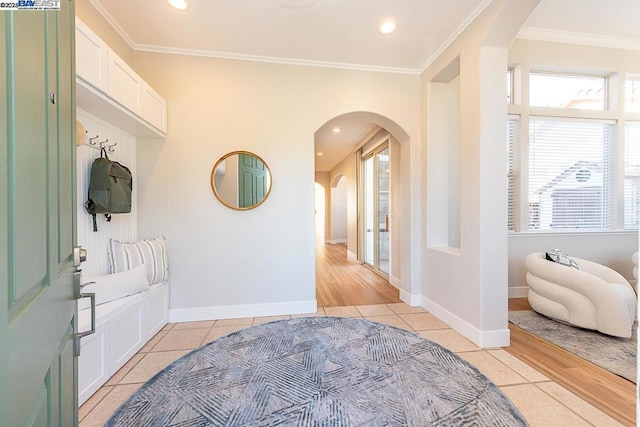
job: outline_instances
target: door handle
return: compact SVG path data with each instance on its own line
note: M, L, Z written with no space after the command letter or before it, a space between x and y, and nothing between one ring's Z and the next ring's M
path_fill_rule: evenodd
M82 264L81 263L86 261L87 257L87 250L79 246L75 247L74 247L73 253L74 261L74 267L78 267Z
M74 273L74 296L76 300L84 298L90 298L91 306L90 304L91 314L91 327L88 331L78 332L75 335L75 356L79 358L81 349L81 338L95 333L96 327L96 304L95 293L86 293L81 290L89 284L93 284L96 282L81 283L81 270L77 269ZM79 317L76 313L76 319Z

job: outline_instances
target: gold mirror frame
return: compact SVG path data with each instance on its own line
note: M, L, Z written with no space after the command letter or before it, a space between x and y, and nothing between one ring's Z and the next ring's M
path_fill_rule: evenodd
M257 208L259 206L266 201L270 194L273 184L273 179L271 171L267 163L259 156L254 153L247 151L241 150L239 151L234 151L226 154L216 162L211 172L210 180L210 184L213 192L216 197L222 204L231 209L243 211ZM247 207L242 207L233 205L222 196L216 187L216 172L224 162L235 155L248 155L253 157L264 165L264 170L266 171L268 179L268 185L263 198L259 202Z

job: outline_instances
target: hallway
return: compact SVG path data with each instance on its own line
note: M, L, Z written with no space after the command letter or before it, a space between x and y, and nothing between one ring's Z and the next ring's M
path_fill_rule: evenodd
M318 307L325 307L399 303L399 290L389 284L387 280L355 261L347 259L346 244L316 244L316 295Z

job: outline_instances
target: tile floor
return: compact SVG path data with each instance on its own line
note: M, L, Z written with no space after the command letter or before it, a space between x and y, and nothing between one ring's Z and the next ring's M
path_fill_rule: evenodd
M409 330L442 345L474 365L497 385L521 411L531 426L619 426L619 423L502 349L481 349L421 308L411 307L403 303L342 307L320 308L316 314L296 316L277 316L169 324L149 341L143 348L79 409L80 427L102 426L113 412L144 383L170 363L192 350L215 339L252 325L294 317L317 316L335 316L361 318Z

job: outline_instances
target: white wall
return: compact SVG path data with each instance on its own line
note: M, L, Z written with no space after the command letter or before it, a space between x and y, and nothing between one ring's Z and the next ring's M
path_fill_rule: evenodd
M352 111L374 111L394 121L410 135L417 135L419 111L419 76L341 70L136 52L133 67L168 101L168 135L164 143L140 140L138 154L140 199L139 230L141 237L162 233L167 236L171 269L171 299L172 320L194 319L222 315L226 317L315 311L314 224L314 132L333 117ZM211 169L218 158L228 152L242 149L254 152L266 161L273 173L273 188L268 200L256 209L244 212L233 211L218 203L211 192L209 182ZM401 224L408 229L412 223L412 212L406 197L401 213ZM410 180L411 164L403 163L410 191L417 191L419 179ZM407 153L419 145L407 140ZM402 265L410 278L410 264Z
M640 73L640 52L616 49L517 39L509 49L509 65L517 68L515 99L520 101L509 107L509 113L521 115L522 144L526 144L527 125L529 116L535 113L544 115L545 111L528 108L528 82L526 75L531 70L552 70L609 75L620 83L620 77L630 73ZM638 250L638 234L631 232L597 233L545 233L541 234L529 233L515 233L509 235L509 295L513 297L526 296L527 290L524 261L527 255L532 252L542 252L557 248L566 252L570 255L591 260L611 267L628 279L632 279L632 270L631 254ZM586 112L585 114L594 117L600 116L618 121L621 130L625 120L631 116L622 113L623 89L621 84L610 95L611 110L604 112ZM617 222L621 223L622 206L617 206L614 211L618 214ZM624 140L624 132L618 131L619 144ZM521 201L521 209L526 209L526 198Z
M347 177L342 176L336 185L331 187L331 232L330 241L333 243L347 243L347 225L348 219L347 215L348 189Z
M451 64L447 65L445 73L439 73L435 81L430 81L428 91L429 96L427 111L429 148L427 172L428 180L437 184L430 187L428 197L428 239L427 244L432 247L446 248L454 252L460 249L460 198L462 189L460 185L460 92L459 61L457 57Z
M322 206L319 206L319 194L316 186L316 193L314 206L316 238L321 237L324 244L330 240L331 219L332 220L329 210L329 208L331 201L331 191L329 177L329 172L315 172L315 182L320 185L321 185L324 191L324 198ZM321 218L323 220L322 229L319 234L319 224L318 220Z
M330 173L330 182L335 182L336 177L339 175L343 176L346 181L347 186L346 190L347 194L347 222L346 226L347 252L348 256L352 259L356 259L358 253L357 214L357 197L358 197L356 168L358 164L358 154L352 153L340 162Z
M509 345L509 336L507 314L507 242L506 221L507 199L505 138L507 116L505 74L507 67L507 48L538 2L534 1L495 0L422 75L422 96L423 110L427 109L430 85L445 68L459 57L460 65L460 187L460 249L453 251L432 246L429 233L434 232L431 221L424 237L425 248L423 269L425 278L422 288L423 305L480 346ZM427 223L434 212L433 201L429 197L439 184L428 172L434 160L430 157L434 142L428 137L432 123L425 121L423 128L423 179L427 181L423 222Z
M110 239L114 239L127 242L137 240L137 195L136 138L101 120L98 117L78 109L77 120L83 124L87 131L87 145L88 139L99 135L98 141L109 140L109 144L117 143L113 153L108 153L108 157L112 160L118 161L129 168L133 174L132 212L125 214L113 214L111 222L106 222L104 215L98 213L97 218L98 231L93 233L93 220L91 215L87 213L84 207L87 197L92 163L94 159L100 156L100 151L88 146L77 146L77 243L87 250L87 261L81 265L84 276L102 275L110 273L107 252Z

